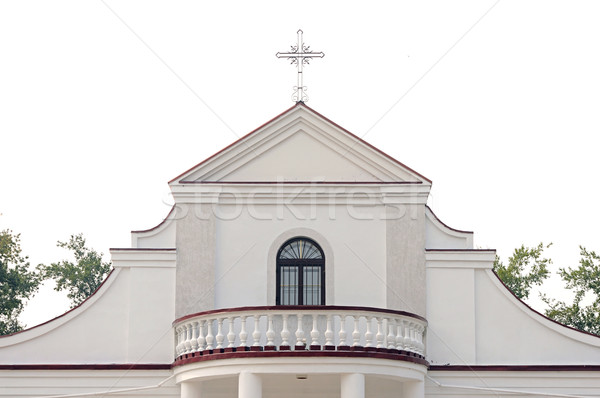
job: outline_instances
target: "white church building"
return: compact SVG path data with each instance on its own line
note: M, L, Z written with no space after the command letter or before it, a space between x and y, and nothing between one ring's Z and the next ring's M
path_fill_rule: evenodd
M447 227L426 204L432 183L427 178L365 142L300 101L259 128L168 182L176 204L163 222L150 230L133 231L131 248L110 249L114 269L98 290L80 306L49 322L0 339L0 397L77 397L92 396L212 398L376 398L471 397L600 397L600 338L562 325L539 314L517 299L492 272L495 251L473 249L473 233Z

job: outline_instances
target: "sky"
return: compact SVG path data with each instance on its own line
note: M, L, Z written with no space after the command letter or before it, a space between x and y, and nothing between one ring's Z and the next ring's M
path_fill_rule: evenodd
M130 247L130 231L154 227L167 215L172 203L166 182L293 105L291 94L296 81L296 68L274 55L295 45L297 29L303 29L305 43L326 56L312 61L303 74L309 97L307 105L433 181L429 205L443 222L457 229L474 231L476 248L494 248L505 259L516 246L554 243L546 253L554 259L554 268L578 265L580 244L600 252L597 228L600 223L600 198L598 140L600 129L600 3L596 1L375 1L231 2L126 0L0 1L0 189L0 227L21 234L22 249L33 265L61 260L69 255L55 243L79 232L108 259L109 247ZM29 327L63 313L70 306L64 294L54 293L49 282L31 302L21 318ZM551 295L561 295L559 280L541 287Z

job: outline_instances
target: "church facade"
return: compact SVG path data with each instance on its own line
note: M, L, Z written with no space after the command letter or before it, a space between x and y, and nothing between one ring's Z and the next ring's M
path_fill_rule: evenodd
M427 205L431 181L335 124L300 101L280 115L169 182L175 205L164 221L151 230L133 231L131 248L110 249L114 269L99 289L81 305L49 322L0 339L0 397L70 397L81 396L235 398L316 397L320 398L502 396L600 397L600 338L559 324L530 309L504 286L492 270L495 251L473 249L473 233L447 227Z

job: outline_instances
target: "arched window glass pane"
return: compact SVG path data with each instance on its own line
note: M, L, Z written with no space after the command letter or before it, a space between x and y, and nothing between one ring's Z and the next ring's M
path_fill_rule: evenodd
M324 281L325 263L323 253L319 246L314 242L305 238L295 238L285 243L278 252L277 263L277 290L276 305L325 305Z
M307 240L302 239L298 239L291 242L282 248L280 254L279 259L322 259L322 255L320 249L316 247L313 243Z
M303 291L304 303L306 305L317 305L321 304L321 295L320 297L321 289L321 266L303 266L303 285L304 293Z
M297 305L298 291L298 268L294 266L282 266L280 272L280 289L281 305Z

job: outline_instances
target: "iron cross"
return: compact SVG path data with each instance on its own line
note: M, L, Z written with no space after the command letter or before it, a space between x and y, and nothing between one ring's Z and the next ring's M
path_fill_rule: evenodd
M291 99L296 102L304 102L308 101L308 97L306 93L306 88L303 84L303 64L309 64L310 58L322 58L325 54L322 52L314 52L310 51L310 47L305 45L303 41L303 30L298 30L297 34L298 38L297 45L291 47L291 52L277 52L276 55L279 58L286 58L290 60L292 64L296 64L298 72L297 84L294 88L294 92Z

